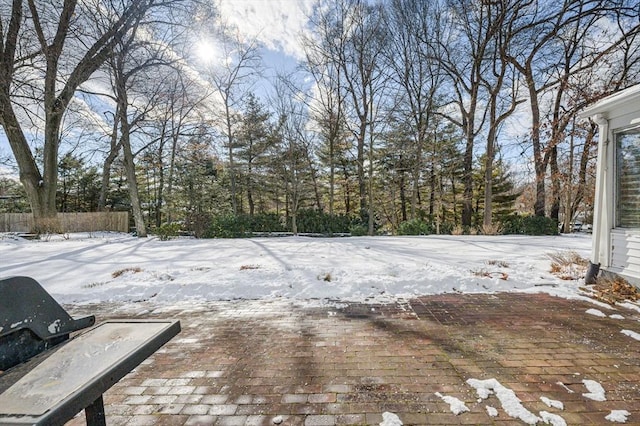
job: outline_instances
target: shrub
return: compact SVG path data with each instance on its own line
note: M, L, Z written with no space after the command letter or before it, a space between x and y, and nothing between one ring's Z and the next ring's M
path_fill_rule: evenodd
M58 217L53 218L41 218L35 219L32 231L40 236L50 237L51 234L58 234L63 233L63 228L61 223Z
M433 225L420 219L413 219L400 223L398 230L398 235L428 235L433 233L434 231Z
M438 231L440 235L445 234L453 234L453 232L456 226L454 223L450 222L444 222L439 225L439 227L435 227L438 229L434 229L434 232Z
M544 235L558 235L558 230L557 221L550 218L538 216L529 216L511 215L504 218L502 223L504 234Z
M253 232L285 232L291 230L291 223L284 223L282 217L274 213L268 213L251 216L247 215L235 215L231 214L221 215L211 218L209 226L202 236L206 238L235 238L251 236ZM312 233L329 235L333 233L351 233L355 235L367 235L367 227L357 218L345 215L332 215L313 210L300 210L296 216L298 232L303 233Z
M322 234L345 233L350 232L350 227L355 224L359 223L359 219L343 214L330 214L311 209L298 210L297 221L298 232L305 233L318 233Z
M287 230L285 226L282 222L279 216L275 213L265 213L263 214L259 214L252 217L247 215L245 219L248 225L250 232L284 232Z
M456 225L452 228L451 233L451 234L456 236L463 235L464 233L464 228L460 225Z
M117 278L126 273L139 273L143 270L139 267L129 267L127 268L122 269L112 272L112 274L111 274L113 278Z
M196 238L203 238L207 233L212 224L213 219L211 214L205 213L192 212L187 214L185 220L185 229L193 233Z
M206 238L238 238L250 236L254 232L282 232L286 231L285 226L281 223L280 218L277 214L271 213L261 214L252 216L248 215L237 215L229 214L217 216L211 219L211 223L208 229L203 236Z
M481 225L480 230L480 232L484 235L498 235L502 234L502 225L498 223L493 223L489 225Z
M564 280L576 280L585 275L589 261L583 258L577 253L574 251L568 251L566 252L560 252L548 254L548 256L551 260L551 273Z
M523 217L519 215L510 215L503 218L502 225L504 234L523 234Z
M165 223L160 226L156 231L156 232L159 237L161 241L167 241L178 236L181 229L180 224L173 222L175 223Z
M527 235L559 235L558 225L557 221L553 219L545 217L537 216L529 216L524 219L523 223L524 233Z
M232 214L222 215L214 217L210 226L209 229L204 236L206 238L235 238L247 236L248 228L247 224L243 216L236 216Z
M368 235L368 227L362 224L353 224L349 229L351 236L364 236Z

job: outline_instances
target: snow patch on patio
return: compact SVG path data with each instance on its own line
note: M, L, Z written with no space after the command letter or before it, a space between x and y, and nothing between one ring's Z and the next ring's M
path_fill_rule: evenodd
M478 379L467 379L467 384L474 388L480 398L487 399L490 395L495 393L505 412L511 417L519 419L527 424L534 425L543 419L537 416L528 410L522 405L521 401L516 395L514 391L502 385L495 379L478 380Z
M618 423L626 423L630 414L627 410L612 410L610 414L605 417L605 419L611 422Z
M605 318L608 316L601 311L596 309L589 309L585 312L588 314L593 315L599 317Z
M466 406L464 402L455 397L451 396L442 395L440 392L436 392L435 395L442 399L445 402L449 404L451 412L456 415L466 412L470 411L468 407Z
M560 416L556 414L550 413L546 411L542 411L541 410L540 415L545 424L549 424L553 426L567 426L567 424L565 420Z
M561 401L549 399L549 398L542 396L540 398L541 401L551 408L555 408L560 410L564 410L564 405Z
M622 329L621 333L630 337L636 340L640 341L640 333L635 332L631 330L625 330L627 329L623 330Z
M385 412L382 414L383 420L379 425L382 426L401 426L404 424L403 423L399 417L395 414L390 412Z
M497 417L498 415L498 410L495 408L491 406L485 406L487 413L490 417Z
M591 399L595 401L606 401L605 391L601 384L594 380L584 379L583 383L589 392L587 393L583 393L582 395L587 398Z

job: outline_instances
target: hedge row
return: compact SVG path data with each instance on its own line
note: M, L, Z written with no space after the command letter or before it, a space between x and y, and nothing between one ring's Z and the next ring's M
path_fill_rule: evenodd
M247 215L225 215L203 218L199 217L197 221L192 221L191 225L198 224L199 231L193 230L195 237L210 238L233 238L248 237L256 233L276 233L291 232L291 223L283 220L282 216L272 213L251 216ZM331 215L313 210L300 211L297 217L298 233L305 233L326 235L339 234L349 234L353 236L366 235L367 231L366 221L358 217L343 215ZM545 217L512 215L502 219L500 226L500 233L505 234L540 235L558 235L558 226L556 221ZM414 219L400 223L397 231L398 235L428 235L437 233L444 234L450 234L461 230L452 223L442 223L437 230L434 223L423 219ZM168 239L179 234L179 226L175 224L165 225L156 230L162 239ZM468 228L465 233L469 233Z

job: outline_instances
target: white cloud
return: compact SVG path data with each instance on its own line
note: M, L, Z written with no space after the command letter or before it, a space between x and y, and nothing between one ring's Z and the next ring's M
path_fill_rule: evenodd
M269 49L280 51L297 58L304 57L300 34L304 31L309 17L317 0L218 0L217 4L223 20L238 28L240 32L261 42Z

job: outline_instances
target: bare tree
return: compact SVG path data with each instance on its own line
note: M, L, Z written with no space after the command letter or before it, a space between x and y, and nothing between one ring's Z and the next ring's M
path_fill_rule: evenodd
M305 55L304 68L313 77L314 85L308 106L319 129L324 146L319 155L321 160L329 167L329 199L328 206L330 216L335 213L336 174L339 167L339 159L344 156L346 124L344 120L344 100L342 68L333 58L335 52L341 50L340 46L345 40L337 34L338 29L326 14L312 18L315 31L313 37L308 37L304 39ZM348 214L350 208L349 203L346 203L345 209ZM321 208L320 202L317 208Z
M109 72L116 106L114 120L119 125L119 140L114 146L112 137L112 146L117 152L118 146L122 149L124 165L127 177L129 195L137 236L142 237L148 236L140 199L135 162L136 154L132 142L135 129L147 119L155 115L154 109L158 109L158 104L165 102L164 95L167 73L163 73L161 67L172 73L176 70L170 66L178 61L167 47L170 43L150 36L154 29L154 22L145 22L143 27L136 25L117 43L109 60ZM150 139L138 152L144 151L146 147L154 144L156 140ZM114 123L114 130L118 127Z
M282 75L275 85L275 95L272 103L278 117L278 122L274 134L277 138L276 156L272 160L275 169L280 171L288 204L287 209L287 215L291 222L291 229L294 234L298 234L298 212L307 191L312 188L309 184L305 185L305 180L312 181L317 202L318 193L316 173L311 158L312 137L308 129L309 118L306 106L301 102L295 100L295 92L291 91L292 85Z
M390 67L391 79L399 90L394 106L394 110L402 113L411 124L411 136L413 145L409 151L412 159L411 170L411 187L410 218L415 218L419 202L420 187L425 161L424 157L427 150L428 132L433 120L439 90L441 90L442 78L441 62L435 58L436 54L433 49L440 17L440 11L437 3L418 0L393 0L389 5L390 47L387 51L387 60ZM430 206L430 215L433 216L433 202ZM403 208L403 216L407 215Z
M219 46L222 57L209 65L209 73L211 82L217 90L221 100L221 112L219 122L225 141L228 156L231 191L231 200L234 214L238 214L238 188L235 155L235 139L237 115L237 109L243 97L247 93L255 78L261 73L261 58L259 50L259 44L256 39L246 40L233 28L223 25L218 32L219 38Z
M486 98L483 82L484 76L491 72L493 65L487 58L491 51L501 23L497 18L491 2L477 2L469 0L447 0L447 11L450 21L444 24L443 31L433 41L436 45L436 51L448 78L454 95L451 101L456 108L453 113L445 113L446 118L462 129L465 139L463 183L464 188L461 221L464 227L472 226L473 200L473 157L475 141L482 131L486 118L487 110L482 106Z
M513 17L513 11L519 6L507 4L508 2L487 3L488 12L498 29L487 47L487 58L491 66L480 78L488 96L487 108L488 112L485 159L483 228L486 231L491 229L493 212L493 189L494 163L497 147L498 134L502 125L515 111L518 105L524 101L519 95L519 88L517 75L514 69L508 62L506 57L510 42L509 33L503 30Z
M326 15L320 20L329 22L336 28L333 47L327 52L332 56L328 58L341 68L342 86L345 102L342 110L345 116L345 121L356 143L356 162L361 213L368 213L369 220L369 235L374 233L374 212L372 186L373 182L375 127L385 80L382 64L387 34L384 23L384 11L381 5L372 5L363 0L342 0L337 2L330 2L323 11ZM368 185L365 176L365 166L367 167Z
M41 224L47 219L56 217L56 198L58 153L60 144L60 126L65 113L76 91L107 59L113 48L130 29L137 25L149 10L171 3L167 0L131 0L124 2L109 1L96 4L92 1L60 0L49 2L37 2L33 0L13 0L11 6L0 8L0 31L2 38L0 45L0 122L7 137L20 171L20 178L25 188L36 223ZM29 145L30 122L37 123L37 127L42 131L43 147L43 166L41 171ZM97 20L109 23L106 27L91 24ZM106 28L102 32L95 28Z
M581 123L577 119L577 113L587 105L602 97L634 84L640 83L640 36L637 13L625 7L613 10L606 21L614 25L615 31L608 39L615 42L602 49L600 28L589 25L590 31L583 32L585 25L576 26L563 37L564 63L576 63L570 60L571 56L577 53L588 59L577 62L579 65L573 68L565 66L558 69L559 83L555 92L556 100L547 120L550 124L549 143L554 151L550 156L553 184L553 203L550 216L557 215L563 203L563 230L567 233L576 212L581 208L586 210L583 204L588 197L589 189L589 172L596 155L595 150L597 143L597 125L591 120ZM564 151L566 167L557 165ZM560 182L564 185L564 197L561 196ZM592 56L598 59L595 63L590 59ZM562 146L568 144L568 149Z
M167 206L165 213L167 222L171 223L173 216L173 201L175 165L177 153L180 147L180 141L183 137L192 135L194 127L198 127L202 119L201 114L205 103L212 94L184 73L179 70L166 79L164 88L161 96L159 108L161 112L154 118L154 125L159 128L158 141L158 154L160 163L158 196L156 202L156 226L160 226L162 221L162 207L166 198ZM165 180L165 164L165 144L169 144L168 173Z
M546 175L549 164L553 166L552 175L557 177L557 143L564 138L564 131L573 114L565 112L566 101L564 93L571 78L577 74L600 64L601 59L618 46L625 43L629 36L638 30L637 20L632 29L618 34L608 34L599 36L593 50L585 49L584 43L591 34L605 31L600 25L601 19L622 14L637 14L634 5L606 0L578 0L552 3L541 9L536 2L523 2L514 10L518 13L506 28L512 42L506 59L517 69L526 85L531 116L530 134L536 181L535 214L543 217L546 213ZM546 107L544 100L547 95L552 95L551 126L550 137L545 141L546 126L544 122ZM558 196L554 195L551 217L558 218ZM552 193L559 194L557 181Z

